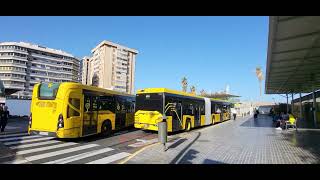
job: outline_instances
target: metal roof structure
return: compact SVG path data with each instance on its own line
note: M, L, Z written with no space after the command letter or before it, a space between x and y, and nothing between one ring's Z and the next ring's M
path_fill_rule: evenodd
M304 93L308 93L314 90L320 89L320 16L273 16L269 18L269 36L268 41L267 64L266 70L265 93L268 94Z

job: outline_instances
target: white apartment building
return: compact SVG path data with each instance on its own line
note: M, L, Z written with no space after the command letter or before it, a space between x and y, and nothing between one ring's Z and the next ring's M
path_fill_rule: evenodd
M70 81L75 82L79 82L80 68L80 63L79 59L68 53L58 50L23 42L0 42L0 78L3 82L6 89L18 96L20 95L25 96L30 96L34 85L40 82L66 82Z
M99 87L128 93L133 95L134 91L135 63L135 58L139 51L108 41L103 41L91 51L92 57L88 58L88 57L83 58L82 79L82 84L92 85L96 85Z

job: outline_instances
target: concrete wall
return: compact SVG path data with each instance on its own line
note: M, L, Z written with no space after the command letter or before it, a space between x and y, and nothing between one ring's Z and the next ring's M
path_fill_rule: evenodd
M7 99L6 101L6 105L7 105L11 115L17 115L22 116L26 115L29 116L30 114L30 110L31 100L21 100L11 99Z

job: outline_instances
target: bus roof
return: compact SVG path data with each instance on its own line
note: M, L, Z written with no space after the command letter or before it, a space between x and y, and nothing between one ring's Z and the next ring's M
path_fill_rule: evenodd
M80 83L74 82L63 82L59 84L61 85L59 86L62 86L72 88L78 88L94 91L105 93L117 95L129 96L134 97L134 95L129 94L116 91L106 89L102 88L101 88L94 86L85 85ZM41 84L40 82L39 84ZM44 82L43 84L45 84Z
M146 89L141 89L137 91L137 94L154 93L167 93L179 95L191 97L200 98L204 98L206 97L190 94L192 93L189 93L181 91L174 90L166 88L144 88ZM213 101L227 103L232 103L228 101L227 101L214 98L208 98L211 99Z

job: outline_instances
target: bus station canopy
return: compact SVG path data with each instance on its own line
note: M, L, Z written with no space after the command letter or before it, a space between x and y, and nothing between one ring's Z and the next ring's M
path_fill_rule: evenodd
M314 90L320 89L320 16L273 16L269 18L269 34L268 41L267 64L266 70L265 93L268 94L304 93L308 93Z

